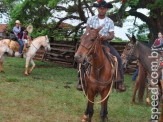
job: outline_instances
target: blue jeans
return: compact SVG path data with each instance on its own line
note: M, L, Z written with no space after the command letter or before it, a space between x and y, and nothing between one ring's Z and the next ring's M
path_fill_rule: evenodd
M132 81L135 81L137 76L138 76L139 68L140 67L138 67L132 77Z
M21 55L24 47L23 41L22 40L18 40L19 45L20 45L19 52Z
M109 41L102 41L102 45L106 46L110 48L110 53L115 56L117 57L118 63L118 68L120 75L120 77L122 81L120 83L118 80L119 84L123 84L124 80L124 75L123 70L121 57L120 56L116 49L107 42Z
M121 85L124 81L124 75L123 71L122 62L121 58L119 54L115 48L109 44L108 45L109 49L110 47L110 53L115 56L116 56L118 63L118 68L122 82L121 83Z

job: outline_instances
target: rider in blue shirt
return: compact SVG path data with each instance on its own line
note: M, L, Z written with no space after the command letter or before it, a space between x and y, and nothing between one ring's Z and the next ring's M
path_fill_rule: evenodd
M13 27L13 32L16 38L16 39L18 42L20 46L19 51L20 56L21 58L23 54L22 53L24 45L22 40L21 37L21 30L20 21L18 20L16 20L15 24L16 24L14 28Z

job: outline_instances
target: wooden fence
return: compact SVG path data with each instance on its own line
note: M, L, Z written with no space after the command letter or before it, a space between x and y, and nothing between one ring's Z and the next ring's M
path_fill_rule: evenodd
M73 43L75 42L70 41L54 41L50 44L51 46L51 51L49 52L43 53L44 51L44 49L42 49L38 50L38 51L35 57L36 60L43 60L47 61L56 62L72 65L74 64L74 60L73 59L75 52L77 48L77 45Z
M51 51L49 52L45 52L43 48L39 49L35 57L36 60L47 61L61 63L70 65L75 66L74 57L74 55L77 49L78 45L71 41L53 41L51 44ZM123 51L126 44L125 42L111 42L111 45L121 54ZM127 68L126 73L131 74L136 70L136 66L137 67L135 62L133 62L128 66L128 70Z

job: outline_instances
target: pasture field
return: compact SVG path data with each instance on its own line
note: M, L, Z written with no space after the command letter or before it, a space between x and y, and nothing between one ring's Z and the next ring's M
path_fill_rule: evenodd
M83 95L83 93L76 90L77 73L77 69L63 67L62 65L51 63L35 61L36 63L36 67L30 76L24 76L24 69L25 59L12 58L8 57L4 63L4 67L5 73L0 73L0 121L3 122L80 122L81 119L85 110L87 101ZM125 82L127 89L127 91L123 93L117 93L114 89L108 101L108 114L109 122L148 122L150 118L151 114L151 108L146 106L145 102L135 105L131 105L131 100L133 89L134 84L131 80L131 76L125 74ZM94 107L94 111L93 122L100 122L100 105L96 104ZM98 96L95 100L99 100Z

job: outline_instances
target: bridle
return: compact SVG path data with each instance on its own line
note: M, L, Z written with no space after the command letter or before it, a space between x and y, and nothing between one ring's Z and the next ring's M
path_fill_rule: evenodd
M94 54L95 52L95 50L99 37L98 35L95 39L90 40L90 41L94 41L94 42L90 48L87 47L81 43L80 42L80 46L84 47L87 51L88 51L86 55L89 56L92 54L92 50Z
M35 48L37 50L39 49L31 42L31 43ZM48 43L47 41L47 37L45 35L45 42ZM47 47L47 43L46 46L44 46L45 49Z
M46 35L45 38L46 46L43 47L45 48L49 47L48 46L49 41L47 42L48 39Z
M112 69L113 74L111 78L111 79L107 80L109 81L103 82L105 83L100 82L100 70L105 66L106 62L106 60L109 60L105 58L101 66L99 67L94 66L91 62L91 60L88 60L88 59L92 59L89 57L93 55L94 54L95 54L96 49L98 41L101 41L98 39L100 39L99 35L93 40L95 41L90 48L88 48L81 43L80 46L84 47L87 51L88 49L87 55L86 53L87 56L87 60L85 60L83 61L81 65L83 65L88 64L89 66L94 68L95 69L97 74L97 79L99 79L94 82L95 83L101 86L105 86L109 84L111 80L114 79L114 75L115 77L114 72ZM112 60L110 58L111 65L114 70L116 70L116 68L114 68L114 65Z
M113 88L113 83L115 79L117 76L117 69L118 65L119 64L115 63L115 66L111 60L111 65L112 69L111 72L112 74L110 79L105 82L101 82L100 79L100 70L105 66L106 58L105 59L102 65L103 66L97 67L93 66L91 62L91 61L86 60L85 62L83 61L82 65L80 62L79 67L79 69L81 84L83 90L83 94L85 95L89 102L93 103L94 104L98 104L103 102L107 99L111 92L112 86ZM98 77L96 81L95 79L95 82L90 82L93 83L94 83L100 86L109 86L107 85L111 84L110 88L106 96L101 100L97 102L95 102L89 99L84 88L82 74L81 69L82 71L81 66L87 64L96 69L97 77ZM80 46L84 47L87 51L88 49L87 56L90 57L93 53L94 55L97 45L97 44L99 40L99 36L98 35L96 39L95 40L95 41L90 48L88 48L81 43ZM85 73L84 78L85 80L86 78L85 79L86 74Z
M94 41L94 42L90 48L87 47L81 43L80 46L84 47L87 51L88 51L86 55L87 55L87 59L89 59L91 55L95 54L95 49L96 51L97 44L100 38L99 35L94 39L93 39L89 41ZM105 65L105 59L104 61L102 65L102 66L99 67L99 68L95 66L92 65L91 61L87 60L84 60L82 63L83 65L87 63L89 64L97 70L100 71Z
M127 64L128 62L131 58L133 55L133 53L135 45L136 44L128 43L127 47L128 45L130 48L130 49L127 55L122 53L121 58L124 59L122 58L126 59Z

